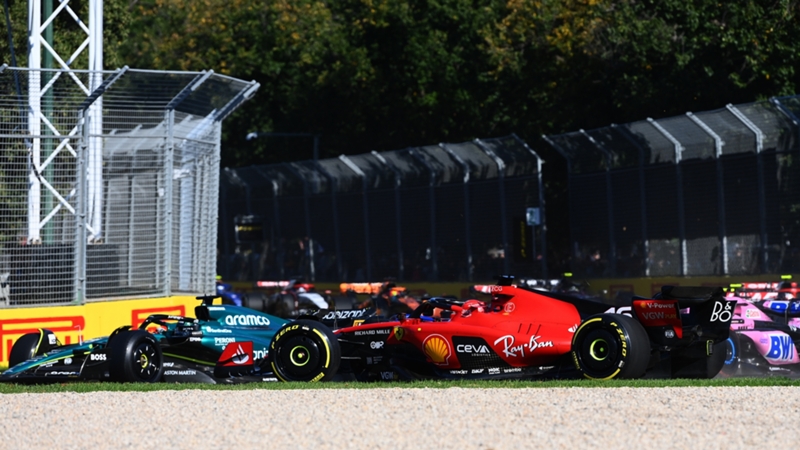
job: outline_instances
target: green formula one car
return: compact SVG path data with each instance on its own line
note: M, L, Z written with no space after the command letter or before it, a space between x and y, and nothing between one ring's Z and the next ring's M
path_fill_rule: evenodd
M268 360L268 347L273 336L288 321L261 312L233 305L212 305L214 296L197 297L203 302L195 310L196 318L167 315L151 315L136 329L126 326L120 327L108 336L69 345L60 345L54 333L46 329L23 335L14 343L9 356L9 369L0 374L0 381L27 383L62 382L72 380L89 380L129 382L161 382L232 383L274 380Z

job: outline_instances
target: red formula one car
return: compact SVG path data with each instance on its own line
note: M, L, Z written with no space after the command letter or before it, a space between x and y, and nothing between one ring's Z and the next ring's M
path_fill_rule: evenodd
M728 337L734 302L726 300L721 288L666 287L652 299L634 297L631 316L606 313L609 305L563 294L534 290L513 285L513 277L502 277L497 285L491 286L491 301L473 300L461 301L436 297L425 301L411 313L398 315L395 320L367 316L365 310L340 311L328 316L332 324L306 317L288 324L277 332L270 344L271 365L278 378L287 381L352 380L368 381L437 378L562 378L583 377L599 379L653 377L712 378L720 371L726 355L724 343ZM445 310L438 319L431 316L436 307Z

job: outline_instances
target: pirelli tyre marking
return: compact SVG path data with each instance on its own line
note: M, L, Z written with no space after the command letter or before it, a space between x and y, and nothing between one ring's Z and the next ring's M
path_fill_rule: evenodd
M323 324L300 320L292 324L286 326L277 333L270 344L271 365L276 376L283 381L307 381L314 382L329 378L338 370L338 361L339 355L338 344L332 334L328 336L329 330L322 331ZM331 347L334 343L338 346L335 349ZM336 358L335 368L333 358Z
M572 346L572 357L577 369L581 371L586 378L592 379L635 378L644 374L649 358L650 347L647 335L641 324L631 317L615 314L603 314L588 319L578 327L573 337Z

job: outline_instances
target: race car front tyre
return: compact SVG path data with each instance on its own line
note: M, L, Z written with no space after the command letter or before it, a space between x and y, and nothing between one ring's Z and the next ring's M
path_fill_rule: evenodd
M109 375L113 381L126 382L142 382L149 383L161 381L164 369L162 350L150 333L142 330L120 332L110 343L109 356Z
M302 381L311 382L331 380L338 370L341 358L341 351L338 340L331 330L325 325L313 320L300 319L287 324L275 334L270 345L270 358L273 371L278 378L283 381Z
M593 379L638 378L644 375L650 358L650 343L648 335L641 324L636 320L628 316L617 314L603 314L590 317L584 321L575 333L572 342L572 350L573 360L577 369L587 378Z
M36 356L44 353L51 348L49 336L54 334L49 330L43 329L39 332L23 334L13 345L9 357L9 368L13 367Z
M672 378L701 379L710 379L715 377L724 367L729 356L728 341L723 341L713 345L712 355L701 357L686 358L678 354L674 356L671 361L672 373Z

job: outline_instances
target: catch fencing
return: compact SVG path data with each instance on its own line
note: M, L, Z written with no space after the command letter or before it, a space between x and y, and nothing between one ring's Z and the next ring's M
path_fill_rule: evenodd
M279 280L299 277L313 281L372 281L390 278L400 281L489 280L505 272L543 276L546 269L544 215L541 180L541 159L521 140L513 134L506 137L436 145L324 159L224 170L221 181L219 274L226 280Z
M78 304L95 299L169 296L174 293L211 293L214 288L221 121L255 92L259 85L208 72L160 72L123 68L112 72L12 68L0 66L0 226L0 306L25 306L45 304Z
M722 109L655 120L651 119L625 124L543 137L568 161L572 271L582 277L611 277L778 274L796 271L800 265L800 128L800 97L793 96L740 105L728 105Z

